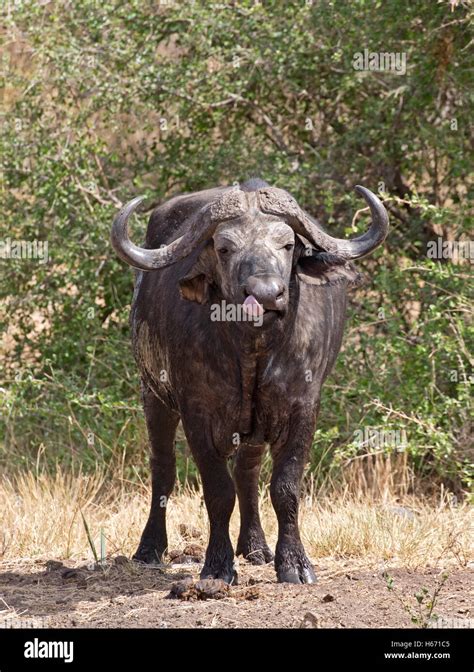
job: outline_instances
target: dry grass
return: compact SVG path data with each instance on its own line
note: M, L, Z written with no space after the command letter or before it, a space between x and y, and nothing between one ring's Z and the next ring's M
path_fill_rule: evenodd
M65 474L59 470L55 476L27 473L14 477L3 477L0 483L0 518L2 522L0 541L0 559L9 562L21 559L54 558L81 560L93 559L81 513L86 521L98 550L101 529L105 535L107 555L123 554L129 556L134 552L147 515L150 492L145 485L135 485L119 479L112 484L100 475L89 476ZM444 501L434 504L406 500L403 506L394 502L357 501L348 496L318 501L309 494L302 503L302 535L309 554L315 562L320 558L349 558L357 564L371 565L389 561L391 566L418 568L450 564L466 566L470 557L472 512L467 506L451 507ZM181 548L186 543L179 531L182 523L201 531L200 543L205 543L208 529L207 516L200 493L182 489L173 496L168 511L170 548ZM267 495L261 497L262 521L270 544L274 545L276 538L276 520ZM237 539L239 519L236 506L231 525L232 539Z

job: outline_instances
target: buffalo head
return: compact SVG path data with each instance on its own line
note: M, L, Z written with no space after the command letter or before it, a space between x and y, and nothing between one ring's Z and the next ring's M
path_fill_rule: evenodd
M112 243L119 256L130 265L145 271L154 271L170 265L187 256L199 246L202 250L190 271L179 281L182 298L200 303L208 302L210 285L215 286L226 301L236 305L243 304L245 310L254 314L283 315L287 307L291 274L295 271L304 279L316 278L334 267L344 267L349 261L365 256L382 243L388 231L388 218L384 207L378 198L366 188L357 185L356 190L368 203L372 217L372 225L366 233L352 240L334 238L321 229L317 222L304 212L286 191L271 187L262 182L260 188L249 191L237 187L226 190L216 199L197 210L191 217L185 234L169 244L156 249L146 249L135 246L128 237L127 220L143 199L139 197L126 204L115 218L112 231Z

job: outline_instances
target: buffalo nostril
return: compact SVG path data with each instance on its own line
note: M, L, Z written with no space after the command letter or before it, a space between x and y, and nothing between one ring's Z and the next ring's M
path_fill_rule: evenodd
M286 293L286 287L280 278L274 276L261 274L248 277L244 290L246 294L252 296L267 310L279 310L283 306Z

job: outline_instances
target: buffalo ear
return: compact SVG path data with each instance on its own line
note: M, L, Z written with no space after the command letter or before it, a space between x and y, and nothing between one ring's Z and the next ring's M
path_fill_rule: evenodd
M302 283L314 285L333 285L343 283L349 288L353 288L361 285L363 281L362 275L357 270L353 264L337 256L315 248L302 236L297 235L298 240L298 248L299 254L296 265L296 274Z
M203 304L207 302L209 298L209 286L205 274L197 274L192 276L188 274L187 276L180 280L179 284L180 286L180 293L183 299L196 302L200 304Z
M186 300L193 301L200 304L204 304L208 302L210 297L209 286L212 281L213 271L213 250L211 245L206 245L193 265L186 276L179 281L180 293L182 298Z

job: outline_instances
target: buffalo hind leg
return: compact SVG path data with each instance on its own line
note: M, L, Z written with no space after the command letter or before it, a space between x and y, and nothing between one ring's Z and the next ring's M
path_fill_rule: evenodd
M258 505L258 486L262 456L266 446L252 446L241 444L234 459L234 466L233 473L236 486L239 504L241 522L236 554L241 555L254 565L261 565L272 561L274 556L267 544L260 520Z
M174 437L180 417L162 403L144 383L142 389L143 404L151 449L150 462L151 472L152 494L149 517L141 537L140 544L133 558L138 561L149 564L160 563L168 545L166 529L166 507L175 482L176 468Z
M314 583L316 578L312 565L306 554L300 538L298 523L298 514L301 484L303 472L311 443L314 425L313 418L303 418L302 422L296 422L294 417L290 423L289 438L284 445L274 446L272 450L274 464L270 490L272 503L275 510L278 522L278 538L275 556L275 566L278 581L299 584Z

